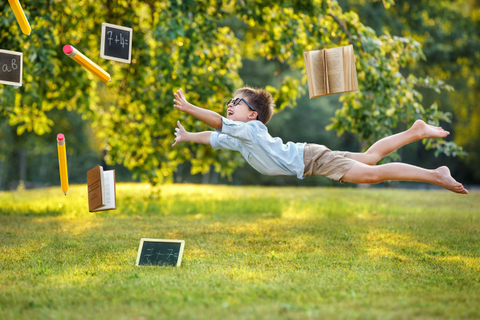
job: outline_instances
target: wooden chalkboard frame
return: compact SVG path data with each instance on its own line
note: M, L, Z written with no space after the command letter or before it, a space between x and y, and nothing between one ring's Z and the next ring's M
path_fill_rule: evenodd
M139 264L143 247L145 242L152 242L173 243L178 243L180 244L180 248L177 262L176 267L179 267L181 264L184 248L185 244L184 240L163 239L142 238L141 237L136 262L135 266L149 266L147 265L141 265Z
M100 52L100 57L104 59L111 60L119 62L127 63L131 64L132 48L132 42L133 30L132 28L106 23L102 23L101 45ZM127 59L123 59L115 57L104 55L105 48L106 34L106 28L108 27L125 31L128 31L130 35L129 40L129 58Z
M23 72L23 53L14 51L4 50L0 49L0 53L8 54L11 55L15 55L19 56L20 60L19 66L20 68L20 77L19 82L15 82L0 80L0 84L3 84L17 86L22 86ZM2 67L1 65L0 68Z

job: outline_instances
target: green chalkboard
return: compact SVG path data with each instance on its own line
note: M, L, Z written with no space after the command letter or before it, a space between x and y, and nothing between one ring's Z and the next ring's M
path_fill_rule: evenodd
M101 40L100 57L104 59L112 60L127 63L131 63L132 39L132 35L133 31L132 28L125 27L106 23L102 23L102 33Z
M136 266L146 265L155 266L180 266L184 249L185 241L183 240L155 239L141 238L136 262Z
M9 85L18 86L22 86L22 81L23 59L23 53L19 52L4 50L0 50L0 83Z

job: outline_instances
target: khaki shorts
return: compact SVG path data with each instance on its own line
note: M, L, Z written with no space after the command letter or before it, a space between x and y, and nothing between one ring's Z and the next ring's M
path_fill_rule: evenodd
M356 161L351 158L350 152L332 151L325 146L316 144L310 144L306 143L304 150L304 162L305 166L304 173L304 177L312 175L320 175L338 181L343 177Z

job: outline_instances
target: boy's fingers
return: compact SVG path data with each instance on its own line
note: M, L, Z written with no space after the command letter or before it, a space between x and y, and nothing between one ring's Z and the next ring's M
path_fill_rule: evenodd
M177 136L174 140L174 143L171 145L174 146L179 142L179 138Z
M175 128L174 136L175 135L176 136L175 141L172 145L172 147L176 145L181 141L181 137L180 130L182 129L184 130L182 125L181 124L179 120L177 120L177 126L179 127Z

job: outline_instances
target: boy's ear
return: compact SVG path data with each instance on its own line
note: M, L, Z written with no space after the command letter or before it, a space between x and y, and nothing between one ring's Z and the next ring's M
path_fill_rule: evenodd
M256 120L258 116L258 113L255 111L251 111L248 117L249 120Z

